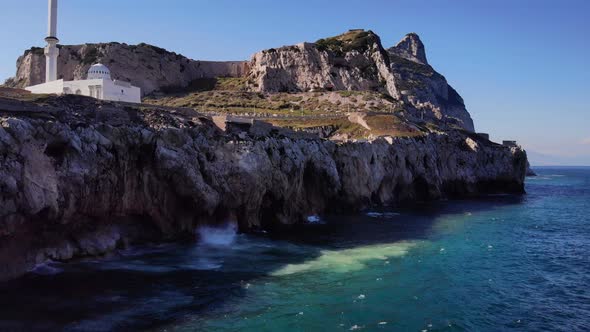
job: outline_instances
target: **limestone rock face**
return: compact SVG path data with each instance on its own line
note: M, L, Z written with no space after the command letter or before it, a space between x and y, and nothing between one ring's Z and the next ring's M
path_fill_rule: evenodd
M393 47L389 48L388 51L390 53L406 59L412 61L425 65L428 65L425 49L424 45L418 35L414 33L410 33L405 36L400 42Z
M289 92L319 90L372 90L386 92L395 98L400 97L389 69L389 62L388 55L381 45L379 37L372 32L358 31L351 31L345 35L319 41L315 43L302 43L295 46L289 46L261 51L253 56L249 76L253 89L265 92Z
M390 67L393 74L396 85L401 92L402 98L410 107L411 112L417 117L429 120L437 120L445 124L463 127L463 128L472 132L475 130L473 121L465 106L462 98L453 87L448 84L444 76L435 71L431 66L411 61L390 52Z
M320 40L315 43L307 43L267 50L254 54L250 64L249 80L252 89L263 92L325 90L369 90L382 92L396 99L401 107L415 118L437 121L444 126L458 126L470 131L474 131L474 125L461 97L447 82L445 78L434 70L427 62L424 46L416 34L409 34L395 46L386 51L382 46L380 38L371 31L353 30L342 35Z
M58 61L58 77L67 80L85 79L88 68L99 61L109 67L114 79L128 81L141 88L144 95L157 91L172 92L191 86L203 78L248 76L249 88L261 92L283 92L335 90L368 90L381 92L393 98L395 107L405 110L412 118L438 122L441 127L460 127L474 132L474 125L461 97L447 82L445 78L428 65L423 44L417 34L408 34L395 46L385 51L379 37L371 31L352 30L342 35L319 40L315 43L306 43L261 51L255 54L250 61L221 62L196 61L148 44L130 45L116 43L61 46ZM17 75L6 82L6 86L20 88L42 83L45 76L45 59L42 48L32 48L17 60Z
M67 80L73 80L86 79L87 71L91 65L99 62L105 65L110 69L113 79L127 81L141 88L143 94L149 94L155 91L183 88L189 85L193 81L202 78L227 77L239 77L245 75L248 69L247 61L223 62L196 61L148 44L131 45L116 43L106 43L104 44L93 44L60 46L60 53L58 59L58 77ZM24 53L17 61L17 75L6 82L7 87L22 88L33 85L43 83L45 79L45 57L41 48L32 48Z
M501 146L462 131L453 131L413 138L381 138L367 142L336 143L308 133L298 133L257 123L249 127L228 125L224 133L210 120L188 110L169 111L150 108L119 107L80 96L66 96L47 100L45 111L39 111L38 105L24 103L18 111L0 112L0 279L17 276L47 259L66 260L76 256L97 255L140 239L160 240L193 234L196 225L234 221L245 232L262 229L271 231L289 224L305 222L307 216L347 209L358 209L372 205L396 205L411 200L426 200L494 192L522 193L527 161L524 150Z

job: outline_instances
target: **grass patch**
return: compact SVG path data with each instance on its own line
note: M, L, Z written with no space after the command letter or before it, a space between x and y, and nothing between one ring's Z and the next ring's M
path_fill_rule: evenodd
M361 91L348 91L342 90L337 92L340 96L348 98L349 97L362 95L364 93Z
M412 126L406 123L394 115L384 115L381 114L377 115L369 115L365 117L365 121L371 129L371 133L376 136L412 137L421 136L425 134L423 130L416 129Z
M238 78L230 77L220 77L216 79L215 90L232 91L247 91L247 78L243 77L236 77Z
M393 113L398 105L391 102L381 97L379 93L363 91L342 91L322 93L304 93L292 94L286 93L264 94L256 92L240 90L245 79L225 78L227 79L218 79L213 90L170 94L162 96L152 96L144 99L144 103L173 107L183 107L192 108L200 112L230 113L234 114L245 113L296 117L300 116L321 115L335 116L339 114L343 115L349 112L366 112L371 111L378 112Z
M0 97L5 98L13 99L22 101L35 102L43 102L53 96L49 94L34 94L26 90L22 89L9 88L5 87L0 87Z

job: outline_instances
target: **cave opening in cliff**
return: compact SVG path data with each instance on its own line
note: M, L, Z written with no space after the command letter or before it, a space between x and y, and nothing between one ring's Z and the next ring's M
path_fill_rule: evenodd
M325 198L328 197L325 189L331 187L331 185L326 179L324 171L319 170L309 161L305 166L303 176L303 190L307 207L310 213L317 213L325 208Z
M419 176L414 179L413 184L412 184L416 200L423 201L429 200L431 197L428 183L423 176Z
M55 160L57 165L61 165L62 164L66 154L67 153L68 145L66 142L53 142L49 144L48 144L44 152L46 155L54 159Z
M262 200L261 209L259 214L260 218L260 225L263 230L270 230L274 229L277 224L278 219L277 215L282 211L284 205L284 201L282 198L278 198L271 192L267 192L264 196Z

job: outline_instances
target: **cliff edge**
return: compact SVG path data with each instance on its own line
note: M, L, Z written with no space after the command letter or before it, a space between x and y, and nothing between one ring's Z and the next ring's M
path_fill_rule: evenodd
M265 122L229 123L223 131L210 118L189 109L174 109L155 106L106 103L82 96L28 96L20 99L0 98L0 279L18 276L45 260L66 260L76 257L101 254L122 246L147 239L159 241L192 235L197 225L236 222L241 231L272 230L289 224L305 222L307 216L343 210L356 210L373 205L397 205L409 201L469 196L492 192L523 193L527 160L525 152L517 147L504 147L463 130L425 133L414 137L383 136L372 140L339 142L322 139L314 134L275 127Z

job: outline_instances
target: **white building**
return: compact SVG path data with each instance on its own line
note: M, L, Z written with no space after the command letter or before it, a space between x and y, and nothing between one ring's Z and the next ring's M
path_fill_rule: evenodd
M31 86L26 88L29 92L41 94L73 94L89 96L102 100L119 101L135 103L141 103L141 89L123 81L112 80L110 70L105 66L101 64L92 65L88 71L86 80L69 81L57 80L57 59L59 52L57 45L59 41L56 36L57 26L57 0L49 0L49 14L48 37L45 38L47 45L45 49L46 63L46 83Z
M137 103L141 103L141 89L132 85L127 82L116 80L112 80L109 69L105 66L101 64L96 64L90 67L86 80L66 81L62 79L28 87L25 89L33 93L58 94L73 94L93 97L102 100L119 101Z

